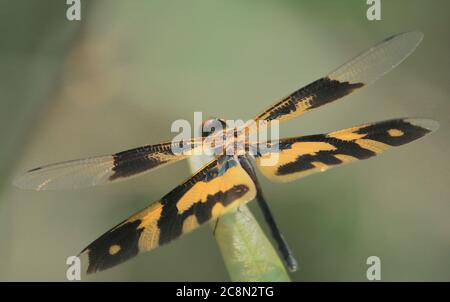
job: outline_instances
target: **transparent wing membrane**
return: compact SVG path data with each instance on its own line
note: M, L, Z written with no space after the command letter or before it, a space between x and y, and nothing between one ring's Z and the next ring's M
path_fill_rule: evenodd
M172 151L172 142L162 144L150 145L132 149L114 154L52 164L30 170L23 175L15 179L14 184L19 187L25 189L46 190L71 189L94 186L108 183L129 178L154 169L161 166L181 160L188 157L182 154L175 154ZM201 146L201 139L193 139L184 146L194 148Z
M420 32L407 32L401 34L395 35L386 39L380 43L359 55L329 74L328 77L342 82L370 84L393 69L406 59L417 47L423 39L423 34Z
M423 34L419 32L409 32L393 36L385 40L354 58L326 76L300 89L285 97L273 105L256 117L256 120L263 120L268 121L275 120L284 121L297 117L306 112L339 99L373 82L377 79L390 71L398 65L415 50L423 38Z

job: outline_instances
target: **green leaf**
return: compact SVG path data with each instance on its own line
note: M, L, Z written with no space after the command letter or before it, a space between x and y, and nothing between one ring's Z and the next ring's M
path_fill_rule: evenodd
M230 213L221 217L216 226L216 220L209 223L215 231L214 235L220 249L226 267L232 281L239 281L246 282L291 281L282 262L271 243L266 236L248 207L244 205ZM209 159L204 156L197 156L189 159L191 170L194 172L201 168Z

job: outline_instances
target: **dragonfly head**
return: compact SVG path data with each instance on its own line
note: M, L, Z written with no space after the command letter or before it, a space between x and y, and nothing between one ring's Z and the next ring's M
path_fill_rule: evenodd
M206 137L210 135L215 132L220 131L226 128L226 124L225 120L218 118L210 118L202 122L202 129L201 129L203 138L204 137Z

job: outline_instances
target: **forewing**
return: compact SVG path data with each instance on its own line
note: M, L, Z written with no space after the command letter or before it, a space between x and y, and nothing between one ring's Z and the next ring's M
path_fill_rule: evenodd
M294 138L282 139L269 145L274 151L259 154L256 158L257 166L265 176L274 181L284 182L291 181L315 172L324 171L330 168L354 161L367 159L377 155L390 148L405 144L420 138L438 128L437 122L423 119L396 119L377 123L362 125L326 134L313 135ZM278 156L275 165L265 165L264 161L269 163L272 156Z
M119 180L123 180L151 170L166 164L172 163L186 158L187 152L173 152L171 142L154 145L150 145L132 149L114 154L52 164L30 170L23 175L15 179L14 184L18 187L26 189L43 190L72 189L99 185L109 183ZM180 149L185 148L192 148L192 150L201 146L201 140L192 140L181 145Z
M126 220L100 237L86 248L82 253L88 261L87 273L92 273L112 267L125 261L141 252L148 251L169 242L207 222L224 214L231 209L254 199L256 192L255 184L250 177L235 159L225 156L211 162L186 181L159 200Z
M368 85L394 68L413 52L423 38L423 34L419 32L408 32L390 37L351 60L326 76L296 91L282 99L256 117L255 119L268 121L275 120L283 121L291 119L320 106L324 105L343 97L362 87Z

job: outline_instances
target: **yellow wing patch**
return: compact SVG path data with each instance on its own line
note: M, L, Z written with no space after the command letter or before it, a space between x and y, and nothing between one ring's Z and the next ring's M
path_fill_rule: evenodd
M224 174L209 181L200 181L194 184L190 190L185 193L176 204L177 209L179 214L181 214L185 211L192 207L194 203L206 203L212 192L226 192L230 190L236 184L236 180L240 180L248 185L251 181L246 172L239 166L233 166L227 170ZM252 192L247 192L241 199L248 199L247 194L252 194Z
M91 244L82 252L88 259L88 274L109 268L135 256L140 252L149 251L195 229L199 226L226 213L231 209L254 199L256 195L256 188L253 181L237 160L231 157L223 157L213 161L190 178L158 201L134 215L103 235Z
M332 167L358 160L366 159L377 155L391 147L403 145L419 138L437 128L437 123L428 120L398 119L372 124L367 124L329 133L295 138L283 139L274 144L278 147L278 160L276 164L271 166L263 166L262 161L272 156L274 152L268 152L256 157L256 163L263 174L271 180L283 182L291 181L318 171L324 171Z

